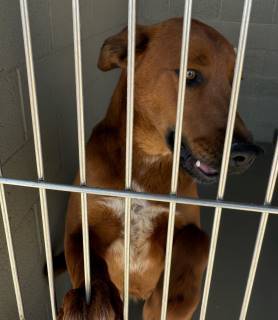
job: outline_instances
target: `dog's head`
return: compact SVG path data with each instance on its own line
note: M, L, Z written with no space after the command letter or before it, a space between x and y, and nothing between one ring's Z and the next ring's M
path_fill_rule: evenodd
M231 44L220 34L212 28L193 19L191 26L188 67L187 72L187 84L183 122L181 154L181 166L185 170L199 182L211 182L216 181L219 175L230 100L235 60L235 51ZM175 132L177 102L182 29L182 18L176 18L151 26L138 26L136 32L135 102L134 140L146 154L146 156L160 157L172 155ZM230 173L241 173L248 169L262 150L252 143L252 136L237 113L230 162ZM98 64L99 68L106 71L119 66L125 74L127 65L127 32L125 28L122 32L106 40L102 48Z

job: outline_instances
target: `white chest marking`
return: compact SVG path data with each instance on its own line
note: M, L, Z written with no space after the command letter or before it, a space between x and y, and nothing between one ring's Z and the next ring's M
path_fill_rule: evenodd
M135 272L142 271L148 268L148 263L147 258L149 251L149 243L147 239L151 234L153 230L153 223L155 218L168 211L167 207L149 205L151 204L144 200L132 199L131 211L130 234L130 271ZM106 197L100 200L102 205L107 207L113 210L114 214L120 218L122 223L122 237L113 242L109 248L108 251L113 254L120 265L123 265L124 247L124 231L125 209L125 199ZM133 181L133 190L142 192L143 190Z

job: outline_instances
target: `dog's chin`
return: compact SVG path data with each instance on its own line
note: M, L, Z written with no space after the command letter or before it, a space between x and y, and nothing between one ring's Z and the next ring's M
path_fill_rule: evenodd
M201 184L208 184L212 183L217 182L219 175L219 171L216 169L210 166L200 159L198 159L195 157L186 143L182 142L181 146L180 155L180 164L181 168L187 172L195 181ZM172 152L174 148L174 137L175 133L174 130L170 130L166 138L167 144Z
M209 184L217 182L219 177L219 171L211 166L210 166L201 160L194 157L194 156L191 152L188 147L183 144L181 145L180 160L180 165L184 171L185 170L197 183L204 184Z

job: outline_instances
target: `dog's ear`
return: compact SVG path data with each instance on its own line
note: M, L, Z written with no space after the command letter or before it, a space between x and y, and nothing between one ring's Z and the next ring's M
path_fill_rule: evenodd
M128 35L127 28L124 28L121 32L107 39L102 46L98 62L98 68L104 71L110 70L114 68L126 68L127 64L127 48L128 44L127 35ZM137 25L136 28L136 57L137 63L139 56L143 54L148 44L149 40L149 36L147 33L146 27Z

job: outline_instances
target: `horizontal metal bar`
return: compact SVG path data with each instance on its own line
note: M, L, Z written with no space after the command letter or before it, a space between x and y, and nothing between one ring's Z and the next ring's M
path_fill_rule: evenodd
M31 38L28 9L27 0L20 0L20 8L22 24L23 35L25 55L27 75L29 92L32 123L37 170L38 179L44 181L44 172L41 139L40 127L37 98L35 77L33 61L33 56ZM56 318L55 294L54 283L53 264L51 246L47 203L46 190L44 189L39 189L40 198L40 202L42 219L43 233L45 248L46 260L48 275L48 279L52 316L53 320L57 319Z
M258 263L263 242L265 232L269 215L269 212L263 212L261 217L260 224L258 231L254 250L251 264L248 278L245 292L241 311L239 320L245 320L252 291L254 281ZM275 152L271 168L265 199L265 204L270 204L272 200L278 173L278 139L277 139Z
M245 0L242 18L236 61L234 71L234 75L229 110L224 146L221 167L217 196L217 200L222 200L224 196L228 171L231 148L235 123L237 108L240 87L247 39L252 4L252 0ZM207 307L210 288L217 243L221 219L221 214L222 208L218 206L215 210L212 232L208 263L204 287L200 315L200 320L205 320Z
M23 305L21 292L19 282L17 268L16 264L14 251L12 237L11 233L7 207L5 192L3 184L0 184L0 206L2 214L4 230L5 234L8 252L10 262L11 270L16 299L18 312L20 320L24 320L25 318L24 313L24 309ZM0 176L2 176L2 172L0 167Z
M171 194L176 194L178 186L178 182L180 158L181 140L182 136L183 118L185 101L188 57L190 35L192 0L186 0L184 6L183 28L182 33L181 55L180 62L180 68L179 83L177 105L174 146L171 182ZM166 245L165 264L164 273L161 314L161 320L166 320L167 316L168 298L171 266L173 242L175 220L176 202L170 202Z
M167 195L144 193L129 191L121 191L113 189L99 188L91 187L60 184L52 183L41 181L35 181L6 178L1 177L0 180L0 184L34 188L58 191L80 193L85 193L93 195L126 198L131 198L149 201L168 202L174 202L178 204L191 205L214 208L217 207L224 209L244 211L249 212L255 212L259 213L264 212L268 212L271 214L278 214L278 207L265 205L260 205L244 203L240 203L221 200L215 200L195 198L185 197L180 197L173 195Z
M77 121L78 133L79 164L80 185L86 185L86 156L85 137L84 114L83 82L82 71L81 37L80 11L79 0L72 0L73 27L74 47L75 76L76 92ZM88 217L87 196L84 192L81 196L81 204L82 226L83 248L84 274L86 301L88 305L91 298L91 280L89 236Z

